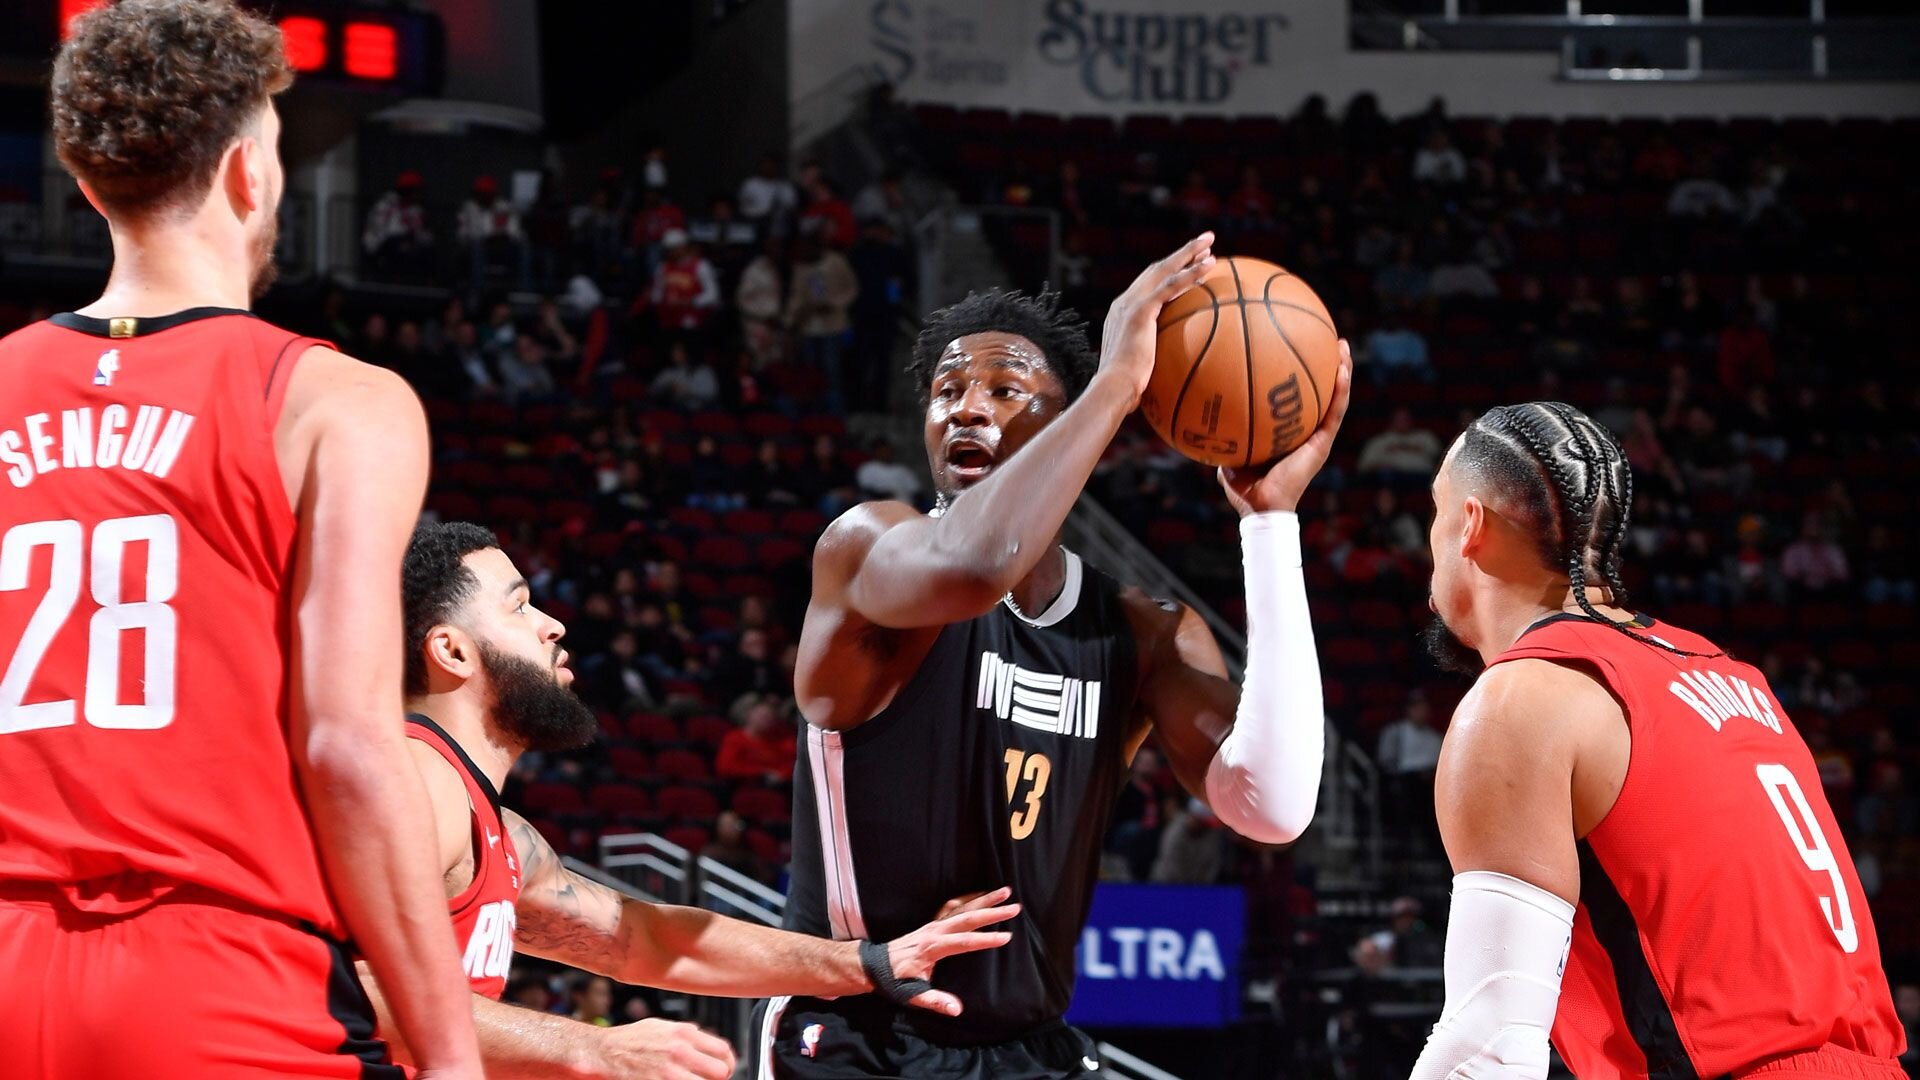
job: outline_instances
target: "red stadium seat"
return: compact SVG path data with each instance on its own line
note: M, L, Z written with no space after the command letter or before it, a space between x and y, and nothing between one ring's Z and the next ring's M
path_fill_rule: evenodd
M652 774L651 760L644 751L628 747L615 746L608 750L608 761L614 772L625 777L637 778Z
M659 752L654 759L654 768L657 773L674 780L702 782L711 778L711 771L706 757L688 750L671 749Z
M810 540L818 535L827 525L827 517L814 509L795 509L784 512L778 520L778 530L786 535Z
M698 826L677 826L665 830L662 838L685 849L690 853L696 854L704 848L710 840L711 834L707 828Z
M755 560L762 569L777 570L787 565L808 558L812 545L783 537L775 537L761 541L755 548Z
M560 814L579 813L586 808L579 789L570 784L554 782L549 783L543 782L526 785L521 801L529 811L544 814Z
M731 808L749 822L757 824L784 824L790 821L792 797L787 793L764 787L743 787L736 791L731 801Z
M682 737L679 726L671 717L656 713L635 713L627 716L626 723L629 736L646 744L670 743L679 741Z
M653 800L643 788L624 784L598 784L591 790L588 801L594 811L611 816L643 816L654 812Z
M731 535L710 535L695 541L691 555L695 562L712 567L726 569L738 569L751 565L752 555L746 542Z
M710 820L719 813L720 805L714 795L704 788L689 786L671 786L660 789L655 798L655 804L659 812L676 818Z
M770 863L777 864L784 863L787 857L780 843L771 834L759 829L749 829L745 838L748 845L758 857Z
M721 520L721 529L735 536L752 536L775 532L775 517L772 512L763 510L739 510L724 515Z
M724 717L710 714L690 716L685 725L686 738L716 750L724 738L735 729L734 725Z
M712 532L718 529L718 520L715 514L705 509L683 506L669 508L666 515L668 522L689 530L704 532Z

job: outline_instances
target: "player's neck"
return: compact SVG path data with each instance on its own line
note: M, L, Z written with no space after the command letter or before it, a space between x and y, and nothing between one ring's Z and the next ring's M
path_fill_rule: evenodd
M1032 618L1049 609L1064 588L1066 560L1057 536L1046 554L1035 567L1009 594L1019 611Z
M487 704L463 692L430 694L408 699L407 709L427 716L435 721L472 761L498 792L502 789L509 774L524 748L497 738L487 721Z
M155 317L199 307L247 309L251 304L252 264L243 242L219 235L195 218L164 223L111 222L114 263L106 289L98 300L79 311L83 314L100 317Z
M1570 614L1586 618L1587 614L1577 602L1571 589L1562 582L1539 590L1518 590L1487 605L1480 621L1482 630L1477 639L1483 643L1478 650L1484 663L1489 663L1512 647L1525 632L1543 619L1560 614ZM1617 622L1632 620L1632 613L1611 605L1609 591L1599 587L1587 587L1588 602L1605 617Z

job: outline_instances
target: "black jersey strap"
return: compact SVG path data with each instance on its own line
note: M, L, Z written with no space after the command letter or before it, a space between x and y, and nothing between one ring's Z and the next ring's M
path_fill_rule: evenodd
M893 970L887 945L863 939L859 944L859 955L863 968L872 982L876 991L897 1004L907 1005L916 997L932 988L928 979L900 979Z

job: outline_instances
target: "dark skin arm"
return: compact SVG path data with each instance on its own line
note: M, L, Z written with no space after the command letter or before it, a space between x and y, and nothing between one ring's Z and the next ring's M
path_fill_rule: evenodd
M1229 679L1219 646L1201 616L1182 605L1165 606L1132 589L1123 599L1144 659L1137 728L1129 747L1129 757L1153 730L1177 779L1188 792L1204 798L1207 769L1235 721L1240 701L1240 688ZM1265 468L1253 470L1221 470L1220 481L1230 502L1243 517L1251 513L1295 511L1308 484L1324 465L1350 402L1352 363L1346 342L1340 342L1342 360L1329 408L1315 432L1296 450Z
M520 816L508 810L502 816L522 862L522 890L517 903L516 947L523 951L633 984L704 995L756 997L784 994L830 997L863 993L872 989L853 941L835 941L758 925L698 908L654 904L633 898L567 870L546 840ZM1005 945L1011 935L983 928L1018 915L1019 905L1004 904L1006 889L958 899L928 926L888 943L893 969L902 978L932 978L936 963L947 956ZM962 1002L946 991L928 990L910 1003L948 1015L959 1015Z

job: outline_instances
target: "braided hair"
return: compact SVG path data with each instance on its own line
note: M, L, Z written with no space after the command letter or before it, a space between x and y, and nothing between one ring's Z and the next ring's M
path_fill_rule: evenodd
M1590 619L1618 630L1634 640L1681 655L1699 655L1632 631L1632 624L1615 620L1599 612L1588 597L1589 583L1604 588L1612 605L1623 607L1630 602L1620 571L1633 495L1633 474L1619 445L1607 431L1579 410L1560 402L1535 402L1491 408L1467 429L1455 462L1467 464L1491 477L1502 490L1521 499L1520 511L1530 523L1544 564L1565 568L1575 602Z

